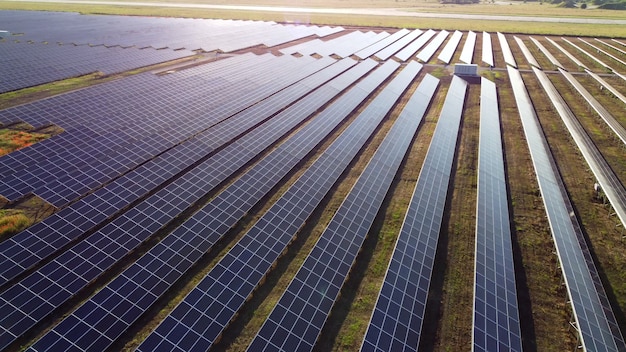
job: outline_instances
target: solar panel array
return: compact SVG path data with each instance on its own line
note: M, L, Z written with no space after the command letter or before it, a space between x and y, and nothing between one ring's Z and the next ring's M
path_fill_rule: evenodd
M0 66L0 93L11 91L50 82L93 73L98 71L107 74L113 74L176 59L194 55L194 52L187 50L180 50L176 51L167 49L162 50L113 47L109 48L102 46L93 47L86 45L77 46L72 44L66 45L5 41L0 41L0 56L4 62Z
M437 58L447 64L449 64L463 36L462 32L455 30L455 31L446 45Z
M505 63L517 69L517 65L512 52L508 43L505 36L501 33L497 31L497 36L500 43L501 49L504 57Z
M403 28L394 33L386 38L367 47L355 53L358 58L363 59L367 58L373 55L383 49L410 33L408 29Z
M599 278L576 218L569 215L574 212L540 126L520 73L515 69L508 67L508 72L527 141L552 234L573 313L575 323L574 327L578 330L582 349L593 351L623 351L626 346Z
M248 347L248 351L274 350L291 351L308 351L312 350L337 298L389 188L409 146L430 99L423 100L423 94L433 94L437 81L432 77L425 83L426 91L413 96L409 110L405 109L389 132L348 194L265 322L256 336ZM412 62L400 73L408 75L420 69L421 65ZM404 85L400 85L397 92L385 97L389 102L394 102L393 96L399 97ZM379 108L374 110L376 114L386 114ZM411 109L422 106L418 113ZM386 93L386 89L378 97Z
M459 60L467 64L472 64L473 55L474 53L474 49L477 37L476 33L472 31L469 31L460 56Z
M158 49L163 48L229 52L260 45L273 46L314 35L322 37L343 31L343 27L326 27L278 24L274 22L209 19L169 18L129 16L114 16L82 15L75 13L57 12L0 11L0 21L4 28L12 33L24 33L20 39L41 42L60 43L82 45L84 44L143 48L150 47Z
M498 109L496 84L482 77L481 84L479 151L478 158L478 169L476 221L476 242L474 296L473 329L472 339L474 351L522 351L521 334L511 236L511 226L509 219L508 202L500 126L500 115Z
M270 129L271 133L263 133L265 129L257 128L205 160L148 196L130 210L106 224L100 224L97 230L50 262L5 291L0 294L1 305L4 309L15 310L13 315L0 319L0 323L6 330L0 335L7 343L21 335L26 330L80 290L88 283L144 241L151 237L156 231L174 219L189 206L205 195L278 139L280 129L274 128ZM263 117L257 109L248 109L245 119L230 119L244 130L259 123L254 120L254 116ZM320 77L312 76L310 81L304 80L298 83L305 92L316 86L312 80L321 78L320 84L337 74L330 66L330 77L321 72ZM285 97L278 94L258 106L269 109L269 116L280 110L282 106L275 99ZM137 185L155 184L164 180L155 175ZM211 138L220 142L220 133ZM219 126L228 126L226 122Z
M560 45L553 40L547 37L545 37L545 39L558 49L558 50L564 54L571 60L577 64L580 67L587 69L587 68L584 64L568 51Z
M625 104L626 104L626 96L625 96L610 84L606 81L596 74L592 72L585 68L585 72L604 87L609 90L612 94Z
M606 42L597 38L594 38L594 40L617 51L622 54L626 55L626 50Z
M406 61L413 57L418 50L428 42L436 32L430 29L425 32L420 31L420 33L418 37L400 51L394 55L395 57L402 61Z
M533 37L529 37L530 39L537 47L546 57L551 62L554 67L564 67L551 53L546 47Z
M494 58L492 46L491 36L488 32L483 32L482 41L482 61L490 66L495 66L494 62Z
M438 49L445 40L449 34L449 32L445 30L441 30L435 37L417 56L418 59L424 62L428 62Z
M342 120L330 121L319 116L257 164L204 207L181 225L171 234L145 254L119 276L32 346L37 351L56 351L71 342L75 346L86 350L97 346L102 349L114 342L124 330L137 319L182 276L233 226L258 202ZM372 69L377 64L372 61L365 61L355 68L327 83L322 87L282 112L259 130L258 135L283 134L313 113L341 91ZM65 341L68 335L80 337L71 341ZM106 330L96 322L107 321ZM108 331L108 327L114 325L122 328ZM110 307L115 308L100 310L93 307ZM129 304L135 308L128 309Z
M138 349L144 351L169 350L188 350L194 346L201 350L205 350L214 343L224 329L294 237L296 233L339 177L376 127L384 116L377 116L361 114L354 121L323 153L262 217L191 292L185 298L146 339ZM360 82L340 99L324 110L325 119L335 120L335 124L329 124L331 129L354 109L372 92L400 66L394 62L388 62ZM191 346L186 344L181 347L183 340L191 341ZM179 333L181 329L187 331L184 335ZM197 312L201 312L199 318Z
M424 32L418 29L416 29L403 36L396 41L391 44L383 49L375 53L375 56L381 60L386 60L388 59L406 46L410 45L409 43L415 41L417 37L421 35Z
M417 351L421 333L439 233L441 227L461 119L468 83L457 76L454 76L448 92L412 197L385 276L361 349L363 351L388 351L392 350Z
M626 225L626 190L595 144L554 86L544 72L537 69L533 69L536 75L567 128L567 129L597 180L612 206L622 225ZM559 70L570 82L575 82L575 78L565 71ZM589 92L579 91L589 102L591 102ZM604 117L610 118L610 114ZM595 107L599 107L598 103Z
M601 48L582 38L577 38L581 41L596 50L596 52L601 53L609 57L622 65L626 66L626 61L624 61L618 57ZM612 68L610 70L614 71Z
M541 68L541 67L525 44L519 37L515 36L514 35L514 40L516 41L522 52L526 60L527 60L529 64L536 67Z

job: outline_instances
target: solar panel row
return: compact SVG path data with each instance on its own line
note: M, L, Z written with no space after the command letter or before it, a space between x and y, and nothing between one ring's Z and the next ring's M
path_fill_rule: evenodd
M176 176L189 166L202 161L214 150L231 141L272 114L278 111L286 104L307 93L311 88L306 85L322 84L329 76L323 75L308 78L289 89L272 96L261 103L240 113L234 118L229 119L189 141L169 150L150 162L142 165L54 215L0 244L0 250L2 261L2 285L14 278L46 257L87 233L101 227L106 219L112 219L123 209L137 204L147 196L155 192L161 184ZM338 73L345 64L351 65L352 61L346 60L340 65L330 67L329 71ZM295 90L299 95L291 96Z
M549 149L520 73L515 69L508 67L508 72L521 119L550 226L573 312L574 326L579 332L581 347L586 350L601 351L623 351L626 346L601 284L595 278L599 277L586 246L577 219L570 215L573 209Z
M0 55L3 59L3 63L0 67L0 93L21 89L45 83L93 73L98 71L107 74L113 74L194 55L194 52L187 50L163 50L128 48L124 49L119 47L109 48L103 46L93 47L85 45L81 46L34 43L7 41L0 41Z
M483 32L482 41L482 61L490 66L495 66L492 45L491 36L488 32Z
M402 61L406 61L413 57L418 50L428 42L436 33L435 31L429 29L428 31L422 33L414 40L401 50L394 56ZM416 32L420 30L415 30Z
M535 67L541 68L541 67L536 60L528 48L525 44L519 37L515 36L514 35L514 39L517 43L521 50L523 54L523 55L530 65L534 66Z
M624 61L618 57L601 48L582 38L577 38L581 41L594 49L599 53L601 53L605 55L614 60L622 65L626 66L626 61Z
M437 58L447 64L449 64L463 36L462 32L455 30L455 31L446 45Z
M341 119L336 119L334 125L327 119L316 118L217 196L206 206L182 224L171 234L153 248L35 344L32 350L43 351L67 350L68 345L84 350L97 346L101 349L105 349L152 304L171 287L171 283L177 280L209 250L218 240L286 175L289 171L327 135ZM336 78L282 112L261 128L260 133L284 133L312 114L341 91L373 68L377 64L372 61L365 61L355 68ZM107 321L104 325L99 321Z
M625 104L626 104L626 96L625 96L610 84L606 81L596 74L586 69L585 68L586 73L607 89L616 97Z
M2 342L9 343L54 309L119 260L196 201L222 182L263 150L280 138L279 129L271 129L269 133L263 129L256 129L223 149L207 160L148 197L144 201L89 236L0 295L1 306L8 310L15 310L12 315L0 320L0 324L4 329L1 336ZM278 111L277 102L273 102L270 106ZM332 74L327 80L337 73L330 70Z
M403 28L384 39L355 53L358 58L363 59L367 58L373 55L379 51L390 45L406 35L411 32L407 29Z
M580 67L587 69L587 68L581 61L560 45L553 40L548 37L543 37L554 46L561 52L566 55L566 56Z
M448 188L467 87L467 83L458 76L454 76L441 112L407 212L390 261L361 349L363 351L388 351L392 350L417 351L419 343L430 282Z
M476 243L472 351L522 351L521 334L514 269L505 174L496 84L482 77L481 84L479 151L478 158L478 168L476 224Z
M82 44L144 48L148 47L161 48L213 51L218 50L229 52L263 44L279 44L313 35L324 36L341 31L341 27L298 26L277 24L273 22L201 19L144 17L132 16L98 16L55 12L40 13L25 11L1 11L0 21L10 33L24 33L20 39L54 43Z
M398 169L414 136L425 109L415 117L414 112L405 109L385 138L365 168L309 254L273 310L248 348L249 351L273 350L292 351L308 351L312 350L337 298ZM362 113L377 122L389 111L418 73L422 66L412 61L377 97ZM411 107L417 103L413 100ZM377 121L375 115L380 116Z
M529 37L530 39L548 59L552 64L555 67L564 67L551 53L547 48L536 39L532 37Z
M517 69L517 65L512 52L508 43L505 36L501 33L497 31L497 36L499 40L502 52L504 57L505 63Z
M365 116L355 120L322 154L224 257L166 318L138 349L143 351L166 350L186 351L194 348L205 350L214 343L221 333L293 238L298 230L330 189L366 141L370 131L375 127L363 122ZM322 112L320 118L329 122L330 129L347 116L388 77L400 66L394 62L388 62L365 78Z
M375 53L375 56L381 60L386 60L405 47L405 46L410 45L409 43L413 41L424 32L418 29L416 29L403 36L388 46Z
M597 38L594 38L594 40L605 45L622 54L626 55L626 50L606 42Z
M472 64L472 60L474 53L474 49L477 37L476 33L472 31L469 31L461 53L459 60L467 64Z
M564 100L544 72L536 69L534 69L536 76L552 102L585 160L606 195L614 210L623 225L626 224L626 190L591 138L589 136L574 114L569 108ZM577 88L582 88L572 75L561 69L558 70ZM591 102L590 97L593 99L588 92L579 90L579 92L587 101Z
M377 34L365 37L361 40L351 41L338 46L333 52L340 57L348 57L354 54L354 53L372 45L388 37L390 34L386 32L381 32Z
M449 34L449 32L445 30L441 30L437 35L417 56L418 59L424 62L428 62L438 49L445 40Z
M240 88L241 81L235 81L227 86L222 86L218 92L209 90L196 98L202 99L203 114L209 118L196 119L187 125L185 120L172 118L162 124L149 117L158 112L158 106L145 107L140 117L128 111L116 115L117 108L105 109L101 120L107 120L107 116L124 117L133 121L131 125L124 128L144 132L146 136L137 136L118 129L108 131L102 136L81 136L77 133L68 133L53 137L49 143L44 143L31 151L30 154L47 155L46 159L28 158L28 153L6 159L17 160L21 164L29 167L13 174L0 181L0 193L12 201L28 193L33 192L58 207L63 206L85 193L127 172L164 152L168 152L186 139L216 124L231 114L248 106L255 101L249 99L259 89L258 85L248 83L245 89ZM281 71L286 74L290 72L301 77L302 64L290 65L277 60L272 66L258 65L256 72L269 78ZM211 109L223 94L232 94L236 92L246 92L250 94L240 96L220 106L221 112L217 109ZM62 109L53 104L46 112L51 119L57 119L58 124L63 125ZM275 80L277 90L293 82L290 78L287 82ZM98 92L91 91L82 93L93 97L98 97ZM194 94L177 92L187 99ZM58 150L51 149L61 144L65 147ZM80 136L80 143L70 144ZM189 110L182 107L179 112L183 113ZM79 117L88 120L88 115ZM191 115L184 118L190 121Z

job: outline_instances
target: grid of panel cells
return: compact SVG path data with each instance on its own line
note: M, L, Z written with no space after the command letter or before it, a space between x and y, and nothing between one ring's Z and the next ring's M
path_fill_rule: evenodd
M194 138L171 149L85 197L68 207L0 244L2 267L1 283L4 284L44 258L88 232L102 226L101 222L116 216L120 210L144 200L145 197L159 189L160 185L176 176L188 167L204 160L214 150L229 142L283 107L306 93L317 84L321 84L329 77L325 75L311 77L237 114ZM297 80L303 77L299 74L306 75L307 69L301 69L302 72L291 74ZM320 62L315 66L319 69L327 64ZM336 67L331 66L331 71L336 71ZM292 94L299 91L299 95Z
M506 185L496 86L496 84L482 77L481 84L479 151L478 158L478 174L476 222L476 241L473 328L473 351L522 351L521 336L517 298Z
M365 33L358 31L354 31L327 41L317 40L313 40L279 50L285 54L290 54L299 53L306 56L314 54L318 54L323 56L336 55L340 57L347 57L362 49L371 45L389 36L386 32L377 33L369 31Z
M363 351L388 351L392 350L417 351L419 342L435 255L452 168L460 122L468 83L455 75L449 89L411 200L386 273L361 349Z
M234 225L340 122L340 117L330 121L322 115L316 118L231 185L200 211L192 216L130 267L36 343L32 349L39 351L67 350L68 346L85 350L97 346L103 349L108 346L142 314L193 265ZM375 61L369 60L327 83L322 87L282 112L261 128L260 134L281 133L291 129L307 116L312 114L341 91L376 66ZM347 64L355 65L353 60L345 60Z
M455 30L450 39L437 58L447 64L449 64L453 56L456 51L459 44L463 36L462 32Z
M258 73L256 84L244 76L218 89L206 89L195 94L183 88L174 94L185 97L186 102L190 96L197 99L198 103L193 103L195 111L183 106L174 114L166 116L161 120L152 117L158 113L160 104L137 107L125 99L118 104L106 105L105 114L100 120L107 120L106 116L113 116L117 119L124 118L132 123L123 122L123 127L102 126L108 129L102 134L91 135L68 133L61 134L27 149L22 153L12 154L0 159L0 164L18 171L0 180L0 193L11 201L31 192L58 207L64 206L78 197L156 157L163 158L162 153L170 153L178 144L199 133L205 133L207 129L254 103L259 99L269 95L296 81L297 77L302 78L319 64L330 64L330 60L318 61L304 68L308 61L291 58L286 61L282 59L271 59L268 64L260 64L247 75ZM68 122L62 118L62 105L52 105L46 109L48 103L39 106L53 119L57 119L59 126L72 125L72 121ZM103 121L89 121L90 115L86 111L79 118L94 129ZM100 89L85 93L89 97L98 96ZM273 78L274 84L271 88L265 87L266 81ZM226 94L232 94L236 99L223 100ZM119 112L119 106L128 106L129 110ZM70 98L72 103L81 99L80 93L78 99ZM167 84L170 80L166 79L159 84ZM247 94L237 96L234 92ZM181 87L180 83L171 85ZM16 110L28 110L20 107ZM136 135L141 131L145 135ZM279 73L292 74L284 76Z
M273 22L230 20L146 17L130 16L114 16L82 15L75 13L20 11L0 11L0 21L5 29L14 34L21 33L20 39L40 42L113 46L142 48L151 47L157 49L162 48L229 52L259 45L273 46L314 35L321 37L342 31L342 27L329 27L284 25Z
M417 56L418 59L424 62L428 62L443 43L448 36L449 32L445 30L441 30L435 37Z
M467 34L467 38L465 38L465 44L463 44L463 48L461 51L461 55L459 58L459 60L467 64L471 64L474 56L474 47L476 44L476 32L469 31Z
M547 76L543 71L533 68L533 69L543 88L547 93L570 134L608 199L613 209L623 226L626 225L626 190L617 176L577 118L567 105L565 101L558 92ZM569 79L570 82L576 80L572 75L561 69L558 70Z
M499 41L503 56L506 64L507 64L517 69L517 65L512 52L504 34L497 32L497 36Z
M591 351L624 351L626 346L601 283L594 278L599 277L590 255L586 255L587 249L577 219L569 215L573 208L566 193L565 188L550 153L549 147L541 130L536 114L525 87L520 72L508 66L508 72L533 164L539 187L550 226L571 306L574 313L575 325L579 333L581 348Z
M346 279L366 236L387 193L388 189L399 166L405 155L430 100L424 95L433 94L438 82L433 76L428 76L423 90L413 95L410 105L397 120L351 190L279 301L248 348L249 351L273 350L292 351L308 351L312 350Z
M402 61L406 61L414 55L436 32L432 30L427 30L429 31L424 32L420 30L415 30L410 34L415 34L419 33L416 39L413 40L401 50L394 55L394 56Z
M14 312L0 321L0 325L4 328L1 341L8 343L21 334L64 301L82 289L85 285L152 235L160 228L176 217L190 205L209 192L279 138L278 128L274 128L271 133L262 134L263 129L256 129L230 144L198 165L150 195L109 223L101 224L95 232L16 284L0 294L3 309ZM282 95L278 94L267 100L268 104L259 104L269 110L269 116L284 106L279 104ZM309 92L312 80L320 78L312 77L297 84ZM327 72L319 73L325 78L320 84L338 73L329 68ZM153 177L131 185L144 185L157 182ZM236 126L243 125L254 118L247 115L244 121L235 120ZM252 116L262 115L259 110L248 109ZM222 138L220 133L211 136L211 140ZM219 126L228 126L227 122Z
M206 350L213 344L246 300L293 238L298 230L330 189L363 145L374 127L366 123L365 116L356 119L280 198L226 255L140 346L138 350L149 351L159 350L170 351ZM322 112L321 121L327 121L331 128L335 126L348 115L398 68L398 63L388 62L366 77ZM269 237L276 241L267 241ZM187 333L180 334L181 329Z
M390 45L409 33L411 32L408 29L404 28L397 31L384 39L377 42L361 50L356 52L354 55L361 59L365 59L373 55L377 52L381 50Z
M67 45L5 41L0 41L0 55L3 59L3 63L0 67L0 93L16 90L58 80L99 72L107 74L113 74L194 55L194 52L187 50L175 50L166 49L162 50L113 47L109 48L102 46L93 47L86 45Z

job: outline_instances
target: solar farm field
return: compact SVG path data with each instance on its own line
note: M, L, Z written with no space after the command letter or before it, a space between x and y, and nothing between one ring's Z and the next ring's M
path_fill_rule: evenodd
M274 22L81 15L0 10L0 22L8 31L0 41L0 101L45 84L98 74L86 87L40 99L17 100L0 111L0 136L18 132L39 137L0 157L0 307L0 350L55 351L329 351L464 350L487 351L626 351L626 274L626 188L626 40L423 29L361 28L284 24Z

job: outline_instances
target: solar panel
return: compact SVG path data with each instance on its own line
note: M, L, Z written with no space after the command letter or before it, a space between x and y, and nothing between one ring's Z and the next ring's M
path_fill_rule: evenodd
M45 220L6 241L0 243L2 263L2 273L0 282L4 284L36 263L77 239L85 233L103 226L99 222L107 218L113 218L126 207L135 205L169 179L176 176L188 166L203 161L212 151L229 142L280 109L286 104L309 92L312 88L306 86L319 79L314 76L299 83L290 89L281 92L248 109L199 135L185 143L160 155L149 163L144 164L110 183L71 206L49 220ZM300 72L292 74L297 81L299 75L306 75L310 68L301 68ZM332 66L328 69L331 73L342 66ZM331 75L316 83L322 84ZM195 183L187 186L197 190ZM293 89L300 94L292 97ZM184 182L179 180L181 187L185 187ZM37 243L44 243L48 246L41 246ZM244 99L254 99L253 95ZM231 156L237 155L234 150Z
M543 46L539 41L532 37L529 37L530 39L539 49L548 59L555 67L563 67L561 63L550 53L548 49Z
M568 51L560 45L553 40L548 37L544 37L545 39L558 49L564 54L578 66L587 69L587 67L579 60Z
M126 328L135 321L193 265L233 226L258 202L304 157L338 125L342 118L322 114L316 118L258 163L189 219L182 224L161 242L151 249L136 262L58 325L36 342L33 348L39 351L49 350L54 352L67 334L82 337L72 341L75 346L86 350L96 346L103 350L119 337L119 331L109 333L96 324L87 323L105 319L111 323L123 324ZM328 83L279 114L263 129L268 130L279 128L284 131L296 125L325 104L337 94L377 65L374 61L368 60L334 80L339 86ZM118 306L122 302L139 308L116 314L113 308L104 313L99 310L93 310L94 306ZM164 271L156 268L170 268ZM88 338L92 334L98 338Z
M394 55L394 56L402 61L407 61L423 46L434 36L436 32L432 30L429 30L423 33L422 33L414 40L403 49Z
M599 53L601 53L607 56L625 66L626 66L626 61L621 60L621 59L605 50L595 45L584 39L579 37L578 39L586 44L590 46L594 49Z
M475 43L477 38L477 36L475 32L469 31L463 48L460 57L460 61L461 61L467 64L471 64L474 52Z
M418 52L417 58L424 62L428 62L441 45L445 40L449 34L449 32L445 30L441 30L437 35L419 54Z
M449 64L462 38L462 32L455 30L455 31L450 39L440 54L439 53L438 59L442 61L447 64Z
M606 81L596 74L586 69L585 68L585 72L599 83L604 87L608 89L611 93L625 104L626 104L626 97L615 88Z
M626 225L626 190L603 156L569 107L544 72L534 69L534 71L538 78L543 88L547 93L577 146L611 204L613 209L623 225ZM603 112L601 116L605 121L609 121L617 123L617 128L622 126L595 100L575 79L571 74L561 69L558 69L578 91L592 106L598 113Z
M505 36L501 33L497 31L497 34L500 44L502 52L504 57L505 63L513 67L517 68L517 65Z
M416 29L403 36L391 44L380 51L376 52L375 56L381 60L387 60L397 52L406 46L412 41L414 40L423 33L420 29Z
M602 66L607 68L612 71L612 68L607 64L602 61L590 53L574 43L568 40L567 38L561 37L561 39L580 51L593 60Z
M467 82L455 75L449 89L411 200L386 273L361 349L363 351L388 351L392 350L417 351L420 338L434 260L448 187L467 87Z
M340 46L335 50L335 54L341 57L348 57L352 55L356 52L362 49L370 46L388 37L390 34L386 32L381 32L375 35L372 31L371 33L361 39L346 43Z
M0 318L0 323L5 329L0 335L5 343L9 343L67 299L81 290L84 286L151 236L160 228L176 217L184 210L219 184L294 127L285 128L284 124L269 129L257 128L221 150L172 182L159 189L144 200L77 244L12 287L0 294L0 306L6 309L17 309L17 313L5 319ZM135 187L143 191L147 188L153 186L154 180L150 178L141 183L132 183L126 187ZM81 213L76 222L93 226L89 219ZM271 100L269 116L282 108ZM251 123L256 126L253 118L248 116L244 121L236 121L238 126ZM29 300L41 299L39 304L28 303ZM219 141L219 134L211 138ZM255 109L248 109L248 113Z
M312 350L337 298L369 230L411 142L430 100L420 101L423 97L420 93L413 96L410 109L421 103L423 107L416 117L413 110L405 109L385 138L320 237L273 310L248 348L249 351L272 350L294 350L303 351ZM400 75L404 74L411 66L422 67L412 61ZM432 87L437 85L430 81L424 85ZM436 79L430 76L428 80Z
M601 283L596 269L585 243L584 237L576 218L571 216L573 209L553 159L521 76L517 70L508 66L508 72L536 174L557 252L573 312L574 326L579 333L581 347L586 350L603 351L620 351L626 348L624 341Z
M482 43L482 61L493 67L494 65L495 67L494 60L493 52L492 47L491 36L488 32L483 32Z
M320 156L255 224L207 275L145 340L138 349L143 351L164 350L186 350L186 346L181 346L183 336L177 333L180 328L188 330L186 338L201 349L208 349L216 340L238 310L291 241L295 234L343 172L375 128L378 123L371 123L371 116L361 114ZM388 62L365 78L322 112L323 120L329 119L336 124L347 116L388 77L400 66L394 62ZM205 312L198 318L183 318L198 310ZM244 281L232 282L231 272Z
M355 53L358 58L363 59L367 58L398 40L409 33L411 32L407 29L404 28L394 33L388 37L378 42Z
M516 289L506 184L497 93L496 84L482 77L481 81L480 126L478 164L475 271L472 347L472 351L522 351L521 334Z
M516 41L522 52L524 56L530 65L540 68L542 68L541 67L536 60L530 51L522 40L516 36L514 36L514 40Z

